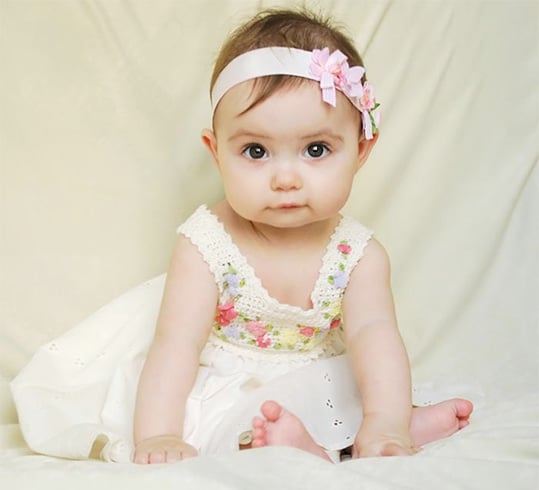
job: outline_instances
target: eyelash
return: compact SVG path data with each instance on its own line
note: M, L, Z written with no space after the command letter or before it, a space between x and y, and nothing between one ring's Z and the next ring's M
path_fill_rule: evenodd
M308 145L302 154L308 158L318 159L325 157L331 151L328 145L322 142L315 142ZM252 160L261 160L267 157L267 151L261 144L252 143L245 146L242 151L242 155ZM321 147L323 153L319 155L313 155L309 154L309 150L314 147ZM262 155L260 154L256 156L251 153L253 150L262 151Z
M321 147L323 153L320 155L308 155L309 158L317 159L325 157L331 151L328 145L322 142L315 142L308 145L304 153L304 154L308 154L309 149L311 149L314 147Z
M249 159L254 160L260 160L266 157L267 155L267 151L262 145L254 143L252 143L245 146L242 151L242 155L243 155ZM250 151L254 149L259 149L263 151L264 155L256 157L251 154Z

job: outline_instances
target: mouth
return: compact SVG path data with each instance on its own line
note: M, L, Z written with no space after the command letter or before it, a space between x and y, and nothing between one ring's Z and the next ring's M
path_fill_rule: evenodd
M301 207L301 205L296 203L283 203L279 205L276 207L279 209L295 209Z

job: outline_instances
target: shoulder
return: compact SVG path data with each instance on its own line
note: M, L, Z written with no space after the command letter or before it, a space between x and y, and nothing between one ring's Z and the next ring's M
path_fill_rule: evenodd
M389 257L387 252L384 246L375 238L371 237L368 242L365 248L364 259L367 259L369 261L373 261L381 265L384 264L389 264Z
M198 207L176 230L177 234L182 234L188 236L193 233L202 228L206 227L212 223L212 214L208 208L204 203Z
M377 239L371 237L366 244L364 249L363 256L352 272L350 280L354 282L367 282L372 283L373 281L384 280L388 279L390 272L390 260L387 251Z
M374 318L384 317L393 310L390 273L390 263L388 255L382 244L374 239L370 239L365 249L364 255L352 272L343 299L343 311L346 317L354 319L353 325L358 325L370 321Z
M217 287L207 263L197 247L185 236L179 235L176 242L168 270L165 289L165 297L169 299L174 303L176 308L190 308L189 304L200 304L211 305L216 303L217 299Z
M220 250L226 248L228 244L228 240L223 228L216 215L212 213L206 205L200 205L177 229L178 239L177 249L186 253L197 254L212 266L215 259L216 253L218 255Z
M349 216L342 216L340 221L332 236L331 243L336 245L338 250L347 255L347 263L350 270L357 268L359 264L365 260L365 255L368 249L373 249L378 246L370 244L374 242L373 231L369 228L365 226L356 219ZM370 254L374 255L377 251L371 251Z
M197 335L201 332L209 333L208 329L211 324L212 315L217 303L217 288L210 271L195 245L185 236L179 234L172 256L169 267L156 330L156 334L164 336L168 339L182 341L181 335L186 332L190 335Z
M208 265L197 246L186 236L180 234L177 238L169 268L169 275L183 276L185 278L206 278L210 279L212 277L209 270Z

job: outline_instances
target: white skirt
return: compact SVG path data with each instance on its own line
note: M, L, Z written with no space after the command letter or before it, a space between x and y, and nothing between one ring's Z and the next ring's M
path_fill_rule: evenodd
M259 413L260 405L267 400L274 400L299 417L316 442L328 450L342 449L352 444L361 420L361 409L359 395L345 355L335 355L342 351L341 344L336 337L327 341L322 348L305 354L293 353L250 352L246 349L229 345L214 339L209 342L201 357L201 365L195 385L188 400L184 433L186 440L202 453L209 454L238 448L238 438L241 433L250 429L253 417Z
M160 276L124 294L58 338L40 347L28 364L11 383L11 387L22 431L30 448L39 453L74 459L87 459L96 440L103 441L102 457L107 460L129 462L133 448L133 416L138 379L153 335L166 277ZM208 343L201 356L201 364L195 384L187 402L184 438L204 455L238 448L238 435L249 428L263 401L273 399L298 415L316 440L329 449L346 444L358 428L358 398L343 356L331 357L342 352L342 345L334 338L316 350L305 354L294 353L276 354L234 347L216 339ZM355 420L351 423L347 414L353 413Z
M23 434L30 448L39 453L74 459L88 459L96 440L103 445L100 457L109 461L127 462L131 460L133 448L133 417L138 380L153 335L164 286L165 276L160 276L124 294L60 337L40 347L29 363L10 384ZM333 331L321 346L307 353L276 353L233 346L212 336L201 356L198 377L187 402L184 435L186 441L198 449L202 455L238 449L238 435L251 428L251 422L264 400L274 400L299 417L316 442L328 450L341 449L352 444L361 421L360 399L338 331Z

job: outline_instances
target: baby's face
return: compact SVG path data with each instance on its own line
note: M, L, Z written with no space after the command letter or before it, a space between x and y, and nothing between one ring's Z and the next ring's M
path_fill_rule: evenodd
M230 206L242 217L253 222L280 228L299 227L335 217L347 200L355 174L368 155L374 143L360 137L360 115L343 94L337 91L337 105L333 107L322 101L319 83L307 81L299 86L281 89L259 104L244 113L251 103L251 81L246 81L232 88L221 100L216 110L214 122L215 132L204 138L213 155L223 178L225 194Z

